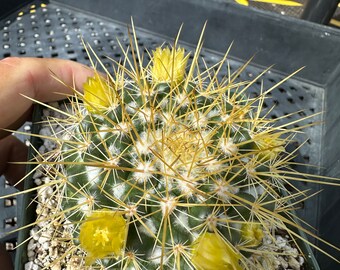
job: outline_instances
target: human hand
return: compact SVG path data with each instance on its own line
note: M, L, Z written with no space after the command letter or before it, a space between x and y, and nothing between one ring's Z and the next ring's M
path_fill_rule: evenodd
M27 160L27 148L25 144L4 129L14 130L20 127L25 121L30 119L33 102L22 95L24 95L36 100L43 102L50 102L62 99L64 97L59 93L71 94L72 90L64 85L74 86L77 89L81 89L88 76L92 76L94 71L78 63L66 60L56 59L22 58L7 58L0 61L0 175L4 175L10 184L14 185L25 175L25 166L11 163L14 162L22 162ZM0 246L0 257L1 269L13 269L10 257L6 256L4 248ZM52 72L58 78L66 84L61 83L51 76Z

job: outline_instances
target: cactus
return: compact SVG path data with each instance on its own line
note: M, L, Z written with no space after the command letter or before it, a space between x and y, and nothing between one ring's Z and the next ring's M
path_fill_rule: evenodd
M62 139L55 139L61 146L44 162L55 168L59 206L56 216L62 216L64 222L73 226L72 244L85 254L86 266L125 269L195 269L199 270L220 269L237 270L254 268L259 264L251 257L272 252L261 248L265 237L271 237L276 229L284 229L291 237L300 238L289 226L295 226L290 214L290 200L302 196L303 192L290 193L285 188L290 179L285 174L291 170L287 167L294 154L287 153L285 148L295 132L274 126L274 120L267 120L261 113L265 92L255 98L248 98L246 91L253 82L236 82L236 77L243 69L218 82L217 73L226 60L226 55L214 68L203 71L196 70L199 48L194 55L191 63L188 67L189 53L175 44L173 47L158 48L152 52L151 62L144 68L138 50L133 63L126 59L123 63L115 63L115 72L103 75L98 72L84 84L83 94L75 91L75 96L70 100L73 111L64 123Z

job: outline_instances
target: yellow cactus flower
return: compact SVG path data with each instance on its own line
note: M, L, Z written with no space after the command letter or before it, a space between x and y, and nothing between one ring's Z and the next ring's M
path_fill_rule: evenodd
M280 136L276 134L259 134L253 138L259 149L260 150L259 155L260 158L266 160L273 160L281 153L285 151L284 145L284 140L278 137Z
M206 232L199 236L197 240L193 243L192 260L193 264L197 270L216 270L220 269L229 270L243 270L239 263L239 260L241 257L228 243L224 241L220 235L213 233Z
M186 65L188 60L188 56L189 55L185 56L185 50L182 48L178 48L177 50L173 48L170 50L168 47L164 49L158 47L153 53L151 72L152 79L155 83L166 82L170 82L177 83L181 82L184 78Z
M112 255L119 257L122 253L126 239L127 229L127 223L120 212L112 211L106 209L102 210L97 210L92 212L81 225L79 237L80 245L87 253L86 264L90 265L97 259L101 259L107 256Z
M244 241L246 246L255 246L253 247L259 246L262 242L264 235L262 228L260 224L252 223L244 223L241 228L241 239Z
M96 73L94 77L89 77L83 86L84 96L83 97L86 109L90 112L96 113L104 111L111 106L113 94L113 92L108 83L101 77Z

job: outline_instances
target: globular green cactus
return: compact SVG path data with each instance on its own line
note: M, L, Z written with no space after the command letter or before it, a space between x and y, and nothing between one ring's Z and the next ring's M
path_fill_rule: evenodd
M235 270L256 268L260 262L258 256L276 253L262 248L264 236L271 238L276 229L282 229L292 236L296 236L289 226L294 225L289 213L290 208L289 201L303 193L292 194L286 191L288 164L293 156L284 150L294 132L274 126L274 122L263 117L262 108L265 92L254 98L249 98L246 92L252 82L239 82L235 80L242 70L221 80L216 79L218 72L225 63L225 57L215 67L202 71L197 68L199 48L188 67L189 54L176 45L172 48L158 48L152 52L151 60L145 68L138 53L133 64L127 57L123 63L115 63L114 73L101 74L97 72L84 84L83 93L77 92L71 100L73 112L63 126L64 133L62 139L56 139L60 146L46 162L55 167L60 209L55 209L67 224L74 224L72 244L86 254L86 266L125 269L183 269L212 270L222 269Z
M111 262L119 268L141 269L242 269L246 267L245 259L262 243L262 239L267 230L266 223L277 223L275 215L279 215L275 203L281 196L284 182L277 171L281 165L286 140L280 138L280 132L269 125L267 120L260 118L259 107L254 106L256 100L248 99L240 85L229 80L218 82L215 76L206 75L206 79L186 72L188 56L181 48L157 48L148 67L130 72L120 66L115 74L106 78L97 73L84 84L83 100L85 109L79 122L69 129L61 149L61 158L64 163L64 174L67 179L61 204L68 219L79 225L74 234L80 245L87 253L87 264L95 264L96 259L112 258Z

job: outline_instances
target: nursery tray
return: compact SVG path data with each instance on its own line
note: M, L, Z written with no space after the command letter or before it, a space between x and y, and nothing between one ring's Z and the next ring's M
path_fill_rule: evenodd
M180 44L189 50L194 50L204 23L208 22L205 32L204 45L201 55L210 66L220 59L233 41L229 59L231 71L235 71L247 60L256 55L253 61L240 76L240 80L251 80L269 66L275 65L259 79L250 90L249 95L254 96L258 95L262 83L268 89L302 66L307 66L301 72L275 89L265 104L269 111L274 104L276 109L270 111L269 117L273 119L299 111L299 114L289 116L279 122L292 121L321 112L325 113L294 124L294 128L321 122L305 129L306 134L299 134L292 148L301 147L295 161L313 166L295 168L301 171L326 175L340 176L339 156L340 150L339 138L340 126L336 125L340 118L340 111L337 104L340 100L337 89L340 84L340 33L335 29L262 11L250 9L216 0L132 0L128 1L118 0L110 2L103 0L91 1L62 0L58 1L32 1L20 9L0 18L0 57L18 56L53 57L73 60L89 65L89 59L80 39L87 41L109 69L112 65L107 56L118 61L123 57L117 38L125 49L129 45L128 26L133 18L138 38L138 46L142 52L150 51L165 42L172 44L180 26L184 23L180 39ZM340 206L340 190L323 186L324 192L305 202L297 212L299 216L319 231L320 236L336 245L340 244L340 232L331 224L338 224L340 218L337 213ZM327 258L318 255L318 260L323 269L335 269L338 265ZM18 250L16 269L23 269L25 245L21 245ZM318 269L310 250L306 246L306 256L312 269ZM302 184L302 189L309 189L311 193L319 191L321 187L315 184ZM32 210L23 212L34 220L34 206L30 206ZM19 216L18 221L25 225L28 221L24 216ZM32 198L28 196L24 198L24 210ZM219 76L227 75L227 67L224 67ZM26 236L20 235L19 242ZM33 182L28 180L26 184L29 185Z

